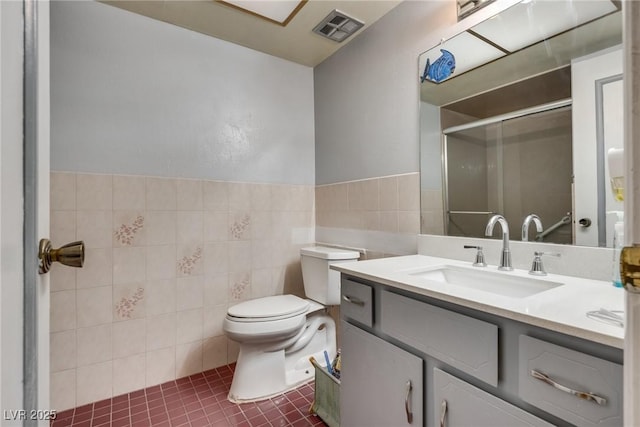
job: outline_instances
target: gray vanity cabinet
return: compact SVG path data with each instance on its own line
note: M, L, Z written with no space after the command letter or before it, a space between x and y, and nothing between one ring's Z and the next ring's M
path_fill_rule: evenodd
M343 321L341 325L342 335L342 370L346 373L341 380L341 426L382 427L423 426L423 362L420 358L350 324Z
M421 295L366 279L343 274L341 313L342 382L341 391L341 427L386 427L409 426L446 427L502 427L541 426L616 427L622 425L622 350L606 346L481 311ZM540 375L548 375L548 381Z
M531 414L469 384L439 369L434 369L433 379L434 383L434 390L433 397L435 410L434 415L434 424L443 427L494 427L498 426L519 427L551 427L551 424Z

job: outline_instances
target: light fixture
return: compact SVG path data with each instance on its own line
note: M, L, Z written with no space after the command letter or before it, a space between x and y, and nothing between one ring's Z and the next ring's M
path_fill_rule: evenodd
M459 34L424 53L420 57L420 81L438 84L504 56L508 55L535 44L619 10L615 3L609 0L572 1L561 3L563 9L559 11L559 3L551 0L525 0ZM458 0L459 10L466 16L494 0Z
M275 0L271 1L249 0L215 0L220 3L250 14L268 21L285 27L308 1L306 0Z
M313 32L337 42L342 42L364 26L364 22L349 16L342 12L336 9L334 9L331 13L324 18L319 24L314 27Z

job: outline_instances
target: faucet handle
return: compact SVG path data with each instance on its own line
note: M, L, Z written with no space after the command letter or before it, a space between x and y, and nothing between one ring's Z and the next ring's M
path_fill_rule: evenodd
M529 274L533 275L542 276L548 275L544 268L542 261L542 256L547 255L556 257L560 257L562 254L554 252L550 252L534 251L534 258Z
M472 265L475 267L486 267L487 265L484 258L483 250L482 246L470 245L464 245L465 250L466 249L477 249L475 260L475 261Z

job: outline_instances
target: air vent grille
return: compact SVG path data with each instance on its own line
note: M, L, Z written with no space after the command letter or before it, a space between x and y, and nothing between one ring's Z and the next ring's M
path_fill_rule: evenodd
M347 15L337 9L334 10L321 21L313 30L313 32L322 36L328 38L337 42L341 42L356 32L365 25L363 22Z

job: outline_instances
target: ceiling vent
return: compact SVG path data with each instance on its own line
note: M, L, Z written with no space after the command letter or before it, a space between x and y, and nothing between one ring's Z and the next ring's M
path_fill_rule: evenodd
M341 12L335 9L320 22L313 30L313 32L337 42L342 42L363 27L364 23Z

